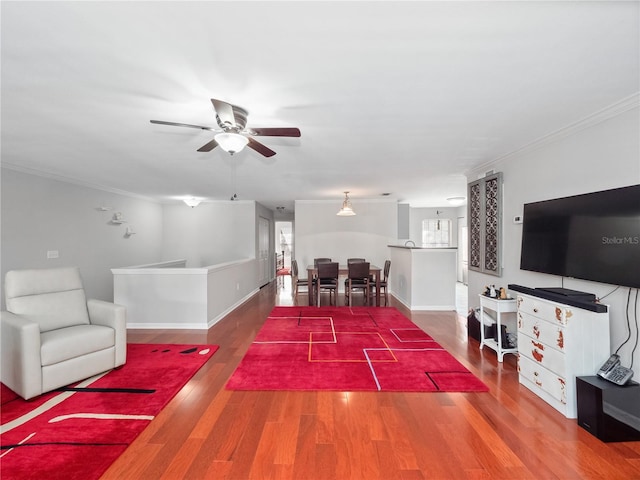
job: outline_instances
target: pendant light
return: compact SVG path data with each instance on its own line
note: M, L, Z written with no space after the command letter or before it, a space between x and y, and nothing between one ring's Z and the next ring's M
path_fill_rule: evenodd
M343 201L341 209L337 212L336 216L355 216L356 214L353 209L350 201L348 195L349 191L345 191L345 198Z

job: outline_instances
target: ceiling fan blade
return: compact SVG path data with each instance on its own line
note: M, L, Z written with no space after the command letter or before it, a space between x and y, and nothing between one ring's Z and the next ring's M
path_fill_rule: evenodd
M213 131L217 131L217 129L210 127L188 124L172 122L157 120L150 120L151 123L156 124L185 127L194 128L204 130Z
M293 137L300 137L302 132L297 128L258 128L252 127L246 132L257 136L270 136Z
M233 128L236 124L233 106L226 102L220 100L214 99L210 99L213 105L216 112L218 118L218 122L221 126L228 125Z
M257 141L250 137L247 137L248 141L248 146L256 151L266 157L270 157L276 154L276 152L270 149L261 143Z
M196 151L201 152L208 152L212 150L216 147L218 146L218 144L215 139L214 139L209 142L201 147Z

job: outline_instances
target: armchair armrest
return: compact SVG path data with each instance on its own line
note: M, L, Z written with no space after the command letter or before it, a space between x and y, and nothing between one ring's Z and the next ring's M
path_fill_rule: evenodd
M95 299L88 299L87 305L90 323L110 327L115 330L115 349L116 353L115 366L123 365L126 361L126 308L120 305Z
M42 378L41 345L39 324L27 317L14 314L3 310L0 314L1 362L1 379L4 384L25 399L34 397L42 393Z

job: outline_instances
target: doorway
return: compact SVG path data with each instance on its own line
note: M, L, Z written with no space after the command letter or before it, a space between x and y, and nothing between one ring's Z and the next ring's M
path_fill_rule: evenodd
M284 268L291 268L291 261L293 248L292 221L275 221L275 239L276 255L283 255L284 259Z
M274 239L276 259L276 269L281 268L289 273L280 276L276 270L278 291L291 293L291 262L293 253L293 223L290 221L274 221L275 230Z

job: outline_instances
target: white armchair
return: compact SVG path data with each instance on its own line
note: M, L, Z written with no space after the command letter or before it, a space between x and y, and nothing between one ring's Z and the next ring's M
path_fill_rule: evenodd
M29 399L55 389L109 370L124 364L126 360L126 307L94 299L86 300L78 268L55 268L57 269L15 270L7 273L5 279L5 297L7 310L0 313L1 336L1 381L24 399Z

